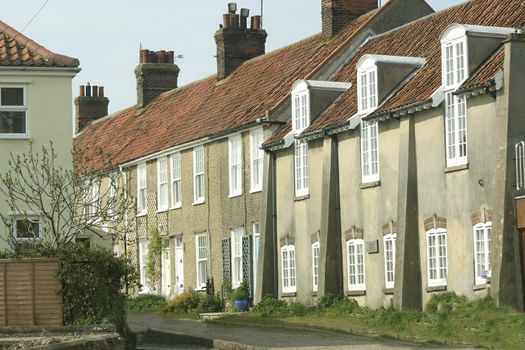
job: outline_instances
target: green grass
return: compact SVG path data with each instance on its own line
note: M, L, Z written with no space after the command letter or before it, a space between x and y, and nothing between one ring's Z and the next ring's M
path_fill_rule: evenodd
M322 302L317 306L298 306L297 303L288 307L278 304L275 312L271 312L267 303L247 314L226 316L221 320L242 323L258 324L277 327L281 326L308 327L350 334L388 338L417 343L434 343L455 346L479 346L497 349L523 349L525 342L525 314L512 311L506 307L496 305L493 299L486 298L471 302L452 293L436 294L424 312L414 311L401 312L393 308L382 308L375 310L359 307L355 303L342 300L321 307Z

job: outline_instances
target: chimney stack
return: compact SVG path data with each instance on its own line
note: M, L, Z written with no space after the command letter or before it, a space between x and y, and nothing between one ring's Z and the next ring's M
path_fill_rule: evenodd
M237 14L237 3L228 3L228 13L223 15L223 24L219 30L214 35L217 46L217 77L220 81L228 76L244 62L265 53L265 44L267 36L266 31L261 28L261 23L260 16L251 16L251 27L248 29L248 24L249 10L244 8Z
M340 32L339 31L359 17L369 12L378 8L378 0L322 0L322 23L323 39L328 40Z
M78 97L76 97L74 101L76 109L76 123L75 132L78 133L81 131L94 121L108 115L108 109L109 99L104 96L104 86L91 86L89 82L87 85L80 85L80 93Z
M174 62L174 51L160 51L140 50L140 62L135 70L137 85L137 105L139 108L145 106L155 98L165 92L177 88L177 82L180 69Z

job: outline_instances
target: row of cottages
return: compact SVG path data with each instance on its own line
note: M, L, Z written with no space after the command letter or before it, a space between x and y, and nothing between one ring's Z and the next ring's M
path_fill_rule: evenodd
M27 152L31 141L36 151L43 145L49 146L49 141L53 142L57 154L56 165L65 168L72 169L71 151L73 146L73 121L71 116L72 106L71 100L72 80L80 70L77 59L54 53L4 23L0 21L0 173L6 171L11 154L15 155ZM18 208L12 208L6 204L7 198L0 194L0 213L13 219L8 227L0 219L0 252L10 248L10 239L14 238L17 242L35 238L44 238L45 227L49 222L34 205L18 202Z
M143 293L154 290L169 296L188 289L202 290L208 287L218 291L228 282L235 288L246 279L252 288L258 289L254 275L258 263L260 241L265 232L261 228L261 217L266 215L267 204L263 204L265 157L260 145L290 119L292 107L289 96L291 85L299 79L331 80L352 56L353 52L370 37L387 31L433 12L424 0L392 0L379 9L375 0L322 0L322 33L265 55L266 31L261 28L259 15L248 18L249 10L243 9L237 14L236 4L230 4L222 26L214 35L217 46L217 74L181 87L176 86L179 70L170 51L140 51L140 63L135 71L137 80L137 104L107 117L107 100L96 93L96 87L81 87L81 97L76 98L78 134L75 139L75 146L93 169L102 166L101 157L109 157L118 172L122 175L129 194L136 199L136 212L123 219L134 222L134 228L124 237L114 236L115 251L128 254L138 263ZM157 227L162 238L162 286L150 286L145 274L149 232ZM316 105L321 108L350 84L324 83Z
M521 30L525 23L525 0L473 0L463 4L423 18L391 31L371 37L330 80L335 82L300 80L293 84L291 94L291 120L263 146L266 151L264 199L265 216L261 222L261 252L258 269L258 298L267 293L289 300L310 302L327 293L344 294L356 298L359 303L373 307L392 305L401 308L421 308L435 292L452 291L470 298L493 295L501 302L523 310L525 290L525 103L522 92L525 81L525 38Z

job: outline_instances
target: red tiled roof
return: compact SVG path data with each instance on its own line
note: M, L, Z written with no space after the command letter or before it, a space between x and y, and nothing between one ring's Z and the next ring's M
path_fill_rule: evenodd
M0 66L13 66L36 67L69 67L74 68L79 66L78 59L57 54L50 51L27 37L1 21L0 22Z
M255 122L257 118L265 116L267 111L272 111L288 99L290 89L293 82L299 79L308 79L329 59L347 45L363 27L388 5L357 19L329 42L323 42L321 33L286 47L245 62L227 78L218 82L215 75L163 94L151 102L142 112L134 106L93 123L75 138L75 148L82 153L91 169L101 165L101 151L112 159L113 164L122 164L172 147L245 126Z
M458 90L467 90L473 88L479 87L487 84L493 82L495 76L498 71L503 68L505 53L503 46L500 46L490 58L481 64L478 68L472 75Z
M415 75L411 80L394 93L386 103L378 109L376 113L387 112L430 99L432 95L441 85L441 53L440 36L446 27L454 23L490 26L509 27L523 27L525 23L525 0L473 0L464 4L433 14L381 35L373 37L362 47L358 51L345 67L332 80L339 81L356 82L356 64L362 55L369 54L421 57L427 59L427 63ZM355 83L334 105L316 120L312 124L305 132L312 132L343 124L353 115L357 112L357 87ZM492 66L485 69L483 79L490 74Z

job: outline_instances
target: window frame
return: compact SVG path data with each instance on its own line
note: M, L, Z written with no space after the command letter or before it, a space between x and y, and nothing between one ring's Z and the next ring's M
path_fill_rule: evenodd
M208 277L208 267L209 245L209 235L205 232L201 233L195 235L195 243L196 253L195 257L196 267L196 289L201 290L205 289ZM200 268L202 262L204 266L205 280L201 282ZM202 248L206 252L206 256L204 258L200 255ZM204 238L205 246L201 246L200 238Z
M300 140L296 139L294 145L294 177L295 197L301 197L309 195L309 151L308 142L305 140Z
M468 163L468 136L467 113L467 102L465 97L455 96L450 92L445 93L445 137L446 159L447 167L460 166Z
M281 279L282 293L295 293L296 291L297 277L296 272L295 245L286 245L281 248ZM293 265L289 264L293 261Z
M149 239L143 239L138 241L139 247L139 267L140 271L139 278L139 282L142 286L141 290L140 290L139 294L144 294L149 292L150 288L149 284L147 280L146 272L147 268L147 256L149 248Z
M312 287L314 292L318 292L319 280L319 275L320 253L320 243L319 241L312 243Z
M520 141L515 144L515 148L516 170L516 190L520 191L525 189L525 141Z
M253 274L254 278L253 279L253 286L254 294L256 294L257 282L257 268L259 260L260 242L260 230L261 226L259 221L252 223L253 245L252 249L253 251L253 259L252 257L253 265L253 270L254 268Z
M11 138L12 139L21 138L25 138L29 137L30 133L29 122L28 101L28 95L27 91L28 89L26 85L16 84L0 84L0 112L4 111L9 112L24 112L25 118L25 133L2 133L0 130L0 139L4 138L5 139ZM2 106L1 97L1 90L4 88L19 88L23 90L22 94L23 96L23 106Z
M167 157L157 158L157 211L160 212L167 211L169 207L169 165ZM161 190L164 194L165 198L165 202L161 204L161 194L162 196ZM161 168L164 167L164 170ZM164 186L164 188L161 187Z
M372 112L377 108L378 104L378 83L377 64L370 65L372 66L367 66L358 70L357 79L358 110L358 114L368 114ZM363 87L363 78L365 79ZM362 103L366 101L366 104Z
M205 177L204 179L205 173L205 161L204 146L199 146L194 148L193 149L193 178L194 200L193 205L201 204L205 202ZM202 152L202 170L200 171L197 170L197 156L199 152ZM198 194L198 189L197 184L199 180L202 193Z
M366 269L364 247L364 239L351 239L346 241L347 255L347 263L348 285L348 291L366 291ZM353 269L356 273L351 273L351 261L352 254L357 266ZM362 261L362 273L359 272L359 255L361 255ZM351 253L351 246L357 247L360 246L362 251L360 253L357 248L354 250L354 254ZM354 275L355 280L357 283L352 283L352 275ZM362 283L358 283L360 278L360 275L362 275Z
M442 287L447 286L448 270L448 245L447 240L448 233L446 229L442 228L433 228L425 232L426 250L427 255L426 259L427 263L427 283L428 287ZM443 256L438 255L439 251L439 245L435 245L431 248L430 241L432 237L436 237L436 243L439 239L439 236L443 236L444 238L445 255L444 256L445 263L443 267L442 260ZM431 278L431 249L433 249L433 254L432 258L436 260L435 261L436 278ZM443 269L444 271L444 278L443 275Z
M264 150L260 148L264 141L264 132L263 128L258 128L250 131L250 193L258 192L262 191L263 174L264 154Z
M481 285L489 283L491 276L491 259L490 261L491 245L492 222L487 222L485 223L479 223L473 226L473 243L474 263L475 285ZM485 277L479 270L480 260L479 262L480 255L483 255L483 260L484 260L481 264L488 266L487 274ZM482 232L483 236L481 241L478 240L476 234L480 231ZM481 252L478 251L478 241L483 245L483 251Z
M385 282L385 288L390 289L394 288L395 284L395 275L396 253L396 233L391 233L383 236L383 250L384 254ZM392 258L391 261L388 257L389 251L388 246L388 242L391 242L392 248L390 253ZM392 270L390 272L389 266L389 262L392 266ZM392 279L388 278L390 273L392 275Z
M468 66L469 68L468 61L469 56L468 49L468 44L467 35L463 34L449 38L445 41L442 42L441 52L442 72L442 83L445 91L455 90L460 86L468 79L469 75ZM462 45L463 53L463 59L461 60L462 70L459 69L457 51L460 44ZM450 66L451 70L448 69L447 64L449 61L447 58L447 50L450 46L452 49L452 56L450 60L451 64ZM450 73L453 79L450 82L447 78Z
M365 121L361 120L360 136L361 170L361 180L363 184L368 183L380 181L380 162L379 155L380 157L379 146L379 126L377 121ZM374 173L374 164L376 168Z
M236 134L228 137L228 163L229 185L229 198L236 197L242 195L243 191L243 139L241 134Z
M300 133L304 130L309 127L310 123L310 91L307 87L305 89L292 92L292 127L294 134Z
M236 288L240 287L243 281L243 261L242 242L244 235L244 228L241 226L231 230L231 278L232 288ZM235 274L238 273L238 276Z
M137 216L141 216L147 214L147 166L146 162L137 165ZM141 191L144 191L144 197L142 196ZM144 186L141 185L143 182ZM142 204L142 200L144 201Z
M181 153L177 152L170 155L170 166L171 170L170 175L171 199L171 205L172 209L174 209L182 207L182 174ZM177 175L176 167L179 170ZM178 197L176 194L176 188L178 193Z
M19 215L14 215L13 217L12 234L15 241L27 241L25 242L33 241L38 241L44 238L45 231L43 219L40 215L25 215L27 216ZM38 221L38 237L18 237L17 231L18 221L23 221L25 220L31 221L33 223L37 223L34 221ZM38 220L32 220L36 218Z

